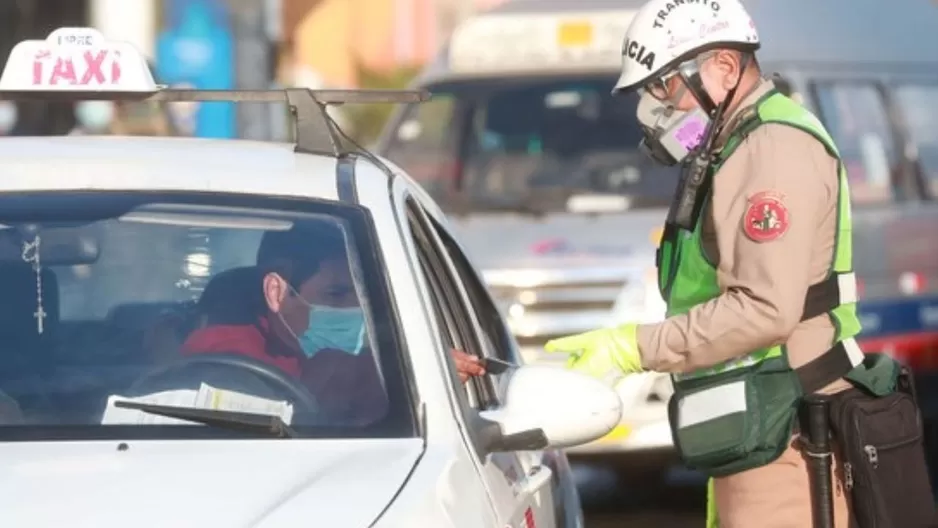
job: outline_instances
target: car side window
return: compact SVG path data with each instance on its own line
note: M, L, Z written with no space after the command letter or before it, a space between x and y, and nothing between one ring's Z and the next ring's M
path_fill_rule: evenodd
M923 179L922 186L926 188L926 194L933 198L938 196L938 85L930 84L905 84L892 87L893 99L903 119L921 171Z
M859 205L889 203L896 200L901 182L902 161L884 100L876 85L871 82L843 82L816 84L814 90L821 118L836 143L847 170L853 204Z
M486 286L463 250L447 230L437 223L433 222L434 227L454 265L465 287L474 311L485 335L492 347L492 354L496 358L516 364L520 364L520 357L515 340L505 322Z
M412 199L408 198L407 205L408 220L417 245L421 268L433 291L434 303L440 304L433 309L442 308L441 312L444 316L444 325L449 331L449 339L444 341L453 348L478 357L483 357L482 346L471 322L471 318L456 284L457 279L448 273L450 266L426 215L420 207ZM498 400L495 389L489 378L472 378L467 384L466 389L474 407L485 409L497 406Z

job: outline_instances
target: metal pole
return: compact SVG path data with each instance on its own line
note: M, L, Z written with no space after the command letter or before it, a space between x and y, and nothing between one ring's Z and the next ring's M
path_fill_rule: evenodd
M830 400L827 396L812 394L804 397L800 410L801 438L804 451L807 456L810 481L813 521L813 528L834 528L832 478L832 450L829 417Z
M272 43L268 37L269 25L269 8L264 2L256 0L229 0L231 26L234 39L235 77L235 86L239 89L267 89L271 87L272 82L270 61L272 57L270 50ZM270 108L264 104L243 104L236 107L238 137L246 139L269 140L273 137Z

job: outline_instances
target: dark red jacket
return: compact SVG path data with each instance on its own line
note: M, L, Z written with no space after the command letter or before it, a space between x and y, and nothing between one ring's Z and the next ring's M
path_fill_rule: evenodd
M338 420L359 424L366 424L382 418L387 411L387 399L373 354L367 349L355 356L336 350L322 350L310 359L273 354L269 352L269 339L273 339L267 330L266 320L262 319L255 325L215 325L194 331L182 345L182 354L187 355L205 353L225 353L242 354L280 369L303 383L317 399L323 411Z

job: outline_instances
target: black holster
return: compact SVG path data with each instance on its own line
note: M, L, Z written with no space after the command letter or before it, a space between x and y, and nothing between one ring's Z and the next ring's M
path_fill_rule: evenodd
M810 482L813 528L834 528L832 477L832 463L833 451L831 439L830 408L830 400L827 396L812 394L803 398L799 410L799 415L802 449L807 458Z

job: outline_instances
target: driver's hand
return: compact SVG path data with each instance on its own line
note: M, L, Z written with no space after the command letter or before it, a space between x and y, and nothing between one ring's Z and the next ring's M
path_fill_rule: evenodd
M478 357L466 353L456 349L451 350L457 370L457 372L462 383L466 383L468 379L474 376L480 376L485 374L485 370Z

